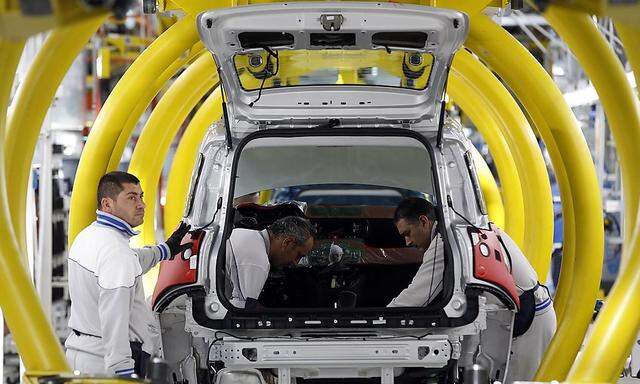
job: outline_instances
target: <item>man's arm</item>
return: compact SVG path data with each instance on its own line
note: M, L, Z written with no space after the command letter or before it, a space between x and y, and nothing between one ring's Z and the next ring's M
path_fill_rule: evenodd
M190 226L182 221L179 226L165 242L154 246L134 249L138 257L144 274L159 262L166 260L172 260L178 254L190 248L192 244L191 241L181 245L183 239L190 229Z
M388 307L422 307L428 305L437 295L443 288L444 260L444 251L442 239L439 234L431 243L423 258L423 261L412 281L409 286L388 304Z
M170 250L166 243L162 243L155 246L150 246L142 248L136 248L132 250L137 254L142 269L142 273L144 274L159 262L169 259L171 255Z

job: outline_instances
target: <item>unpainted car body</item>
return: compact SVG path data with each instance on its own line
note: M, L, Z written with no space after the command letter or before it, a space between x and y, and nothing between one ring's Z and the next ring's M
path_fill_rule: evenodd
M442 105L449 65L469 29L466 15L455 11L387 3L343 3L271 4L205 12L198 17L199 34L216 61L226 99L227 119L212 126L203 142L192 179L184 219L197 229L193 249L172 262L163 263L154 298L154 309L160 313L164 353L174 370L190 380L206 381L221 368L215 380L237 380L255 376L259 381L274 375L280 384L293 381L379 378L383 383L412 382L426 374L445 381L458 381L458 367L472 362L480 332L486 328L487 311L513 312L519 305L504 262L481 254L482 231L489 224L470 153L471 144L455 121L445 121ZM348 262L317 263L272 274L264 288L261 308L253 310L233 307L225 295L225 242L249 208L256 223L266 223L291 208L234 207L234 198L259 191L308 186L344 186L341 197L358 195L348 186L357 185L368 190L412 191L433 200L438 210L438 230L445 243L444 291L426 307L388 308L385 303L413 278L417 266L415 258L403 265L396 260L410 254L393 228L392 208L343 203L313 204L303 213L319 228L318 253L337 242L357 255ZM393 69L355 64L349 52L372 51ZM324 59L331 58L338 70L306 67L304 58ZM356 299L348 306L339 297L346 288L356 292ZM374 282L382 292L371 296L372 288L352 288L363 281ZM358 78L351 84L343 79L354 67ZM294 78L303 78L309 85L295 83ZM284 70L299 71L288 77Z

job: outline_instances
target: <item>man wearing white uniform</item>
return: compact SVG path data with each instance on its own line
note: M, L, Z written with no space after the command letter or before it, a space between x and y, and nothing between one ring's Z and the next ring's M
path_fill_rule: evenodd
M166 242L156 246L137 249L130 248L128 239L138 233L131 228L142 224L145 206L139 180L133 175L123 172L110 172L100 179L97 193L98 203L97 220L78 234L70 249L68 258L69 290L71 301L69 325L72 331L65 343L67 358L73 369L85 374L113 374L124 376L138 375L143 378L146 360L153 351L153 343L148 329L153 318L144 298L141 276L160 261L170 259L192 245L180 243L190 228L183 222Z
M537 274L515 243L506 233L496 228L503 247L509 256L511 270L521 302L521 308L515 319L511 359L508 372L507 382L518 380L527 381L532 380L556 328L556 319L551 300L545 287L539 285ZM437 231L436 212L434 206L426 200L418 198L407 198L399 204L394 215L395 224L401 236L405 238L406 244L425 250L423 262L410 285L391 301L390 306L426 306L443 290L444 256L444 248L441 235Z
M304 256L313 249L315 230L311 223L302 217L289 216L277 220L266 229L261 231L239 228L234 229L227 243L226 254L226 267L227 279L226 294L231 304L238 308L252 309L258 307L258 298L266 281L271 267L281 267L289 265L294 265Z
M422 263L409 286L388 304L389 307L420 307L428 305L443 289L444 261L444 247L442 237L437 231L436 215L435 208L427 200L416 198L407 198L400 203L396 209L394 216L394 221L399 234L404 238L407 245L416 247L424 253Z

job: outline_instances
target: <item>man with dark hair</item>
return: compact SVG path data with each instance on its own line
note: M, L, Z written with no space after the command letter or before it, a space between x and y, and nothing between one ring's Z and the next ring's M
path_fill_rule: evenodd
M277 220L267 228L261 231L239 228L234 229L227 242L226 255L226 266L227 278L226 295L231 303L238 308L256 308L258 304L258 298L267 279L271 266L278 267L294 265L304 256L314 248L315 229L309 221L303 218L294 216L288 216Z
M400 202L394 214L394 222L398 231L404 238L407 245L416 247L424 252L423 261L410 285L388 304L389 307L420 307L428 305L443 290L444 258L444 249L442 237L437 231L436 212L434 206L425 199L417 198L407 198Z
M143 378L146 360L153 351L153 344L149 329L153 317L144 299L141 276L160 261L171 259L192 245L180 243L190 227L183 222L166 242L155 246L136 249L129 248L129 239L138 233L132 229L143 223L145 205L139 181L135 176L124 172L110 172L99 180L97 195L98 208L96 221L79 233L71 246L68 258L69 292L72 303L70 311L69 327L73 330L65 343L67 357L73 369L86 374L113 374L124 376L138 375Z
M556 319L551 300L545 287L538 283L538 275L513 240L502 230L493 225L504 251L509 255L507 259L520 299L521 307L515 318L510 362L506 382L533 380L533 377L556 328ZM426 306L443 288L444 260L444 249L441 235L437 233L436 212L434 206L426 200L418 198L407 198L400 203L395 211L394 220L399 233L405 238L407 244L426 250L422 264L409 286L391 301L390 306ZM499 356L504 355L504 345L498 345L489 340L486 351L498 361ZM508 328L511 324L511 317L499 326L489 326L488 333ZM489 324L501 323L490 314L487 318Z

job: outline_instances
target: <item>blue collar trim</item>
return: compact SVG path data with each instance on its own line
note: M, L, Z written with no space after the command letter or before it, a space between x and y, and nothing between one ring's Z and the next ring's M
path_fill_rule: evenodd
M96 222L103 225L113 228L121 232L127 236L131 237L139 234L140 232L136 231L126 222L118 217L105 212L100 210L96 210L97 217Z

